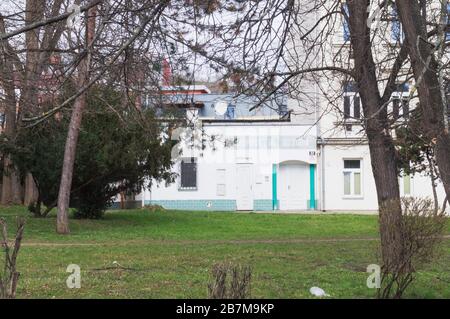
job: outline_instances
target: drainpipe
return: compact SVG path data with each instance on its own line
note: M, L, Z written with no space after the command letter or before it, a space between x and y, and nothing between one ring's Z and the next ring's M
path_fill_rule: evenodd
M321 179L320 185L321 191L321 199L320 197L321 203L320 207L323 212L325 212L326 211L325 206L325 157L324 146L324 142L322 137L318 137L318 140L320 140L320 153Z

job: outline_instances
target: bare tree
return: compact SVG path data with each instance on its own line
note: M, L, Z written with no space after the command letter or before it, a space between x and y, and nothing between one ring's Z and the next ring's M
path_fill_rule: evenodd
M8 236L6 220L0 219L1 234L2 236L1 240L1 244L4 254L4 263L2 271L0 274L0 299L11 299L15 298L17 285L18 283L20 273L18 272L16 267L18 254L20 249L22 240L25 223L24 219L19 218L18 221L18 228L15 237L14 245L11 247Z
M59 190L57 220L56 229L58 233L63 234L70 233L69 229L68 214L72 181L73 169L75 160L77 141L83 113L86 103L86 91L75 99L74 105L71 117L65 149L60 187ZM96 13L96 7L93 7L86 12L86 38L85 55L80 59L77 82L77 87L84 87L89 81L91 62L91 52L95 33Z
M440 176L448 197L450 193L450 134L448 128L448 120L446 95L442 93L446 86L440 80L442 69L447 66L439 65L443 62L435 60L437 55L443 58L443 53L446 48L446 41L448 14L448 1L441 0L433 2L435 11L429 11L425 15L420 2L416 0L411 1L395 0L404 30L408 51L416 82L416 86L420 101L420 106L423 122L424 134L432 141L435 146L436 159L440 174ZM434 40L427 37L427 28L433 21L439 30Z

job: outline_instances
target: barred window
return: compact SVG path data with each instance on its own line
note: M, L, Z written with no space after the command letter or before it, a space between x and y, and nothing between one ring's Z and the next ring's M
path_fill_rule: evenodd
M180 164L180 189L187 190L196 190L197 188L197 163L195 158L190 158L188 159L183 159Z

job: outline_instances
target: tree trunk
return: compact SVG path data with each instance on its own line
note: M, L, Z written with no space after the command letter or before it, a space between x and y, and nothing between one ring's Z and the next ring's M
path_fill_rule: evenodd
M22 198L22 187L18 175L17 170L14 166L9 156L6 156L4 160L4 171L2 181L2 193L1 191L2 196L1 201L2 205L20 205L23 203Z
M9 141L13 140L16 132L16 109L17 109L15 92L14 87L14 76L12 66L12 62L10 58L11 51L9 53L7 47L4 43L2 50L3 60L1 63L1 71L3 75L2 83L5 94L5 100L4 104L5 106L5 122L4 131L3 133ZM2 191L1 202L3 205L22 204L21 198L20 181L15 168L9 156L5 156L4 161L4 169L2 181Z
M25 178L24 193L24 205L28 206L28 205L36 203L38 199L38 190L35 182L33 177L31 173L28 173Z
M86 94L82 94L75 101L68 132L68 136L66 141L63 165L58 200L57 223L57 232L61 234L65 234L69 233L68 211L69 207L74 164L76 153L76 149L83 111L86 103Z
M383 103L379 90L375 64L371 50L370 31L367 25L368 14L367 9L369 0L348 1L351 42L354 53L355 69L355 76L358 86L365 118L365 128L370 150L372 168L376 185L380 217L380 226L383 266L388 269L401 256L403 249L401 222L402 214L398 178L398 170L396 158L396 153L392 138L389 134L390 130L386 107L381 109Z
M60 186L58 198L57 223L56 228L57 233L63 234L67 234L70 232L69 228L68 213L70 201L70 196L75 158L76 154L76 150L83 112L85 107L87 94L85 92L76 98L73 109L66 142ZM80 63L78 78L78 87L83 87L89 82L89 72L90 58L89 47L94 38L96 6L87 11L86 44L87 53Z
M376 186L379 209L379 222L381 241L381 253L383 262L384 270L388 271L397 264L403 254L403 248L404 242L402 228L402 214L398 178L398 168L395 157L396 155L392 140L390 136L385 136L381 133L369 132L368 135L371 158L372 169L374 176Z
M450 136L445 124L446 118L445 118L447 102L444 100L440 90L442 84L439 80L438 69L439 65L434 56L434 49L427 41L427 33L425 19L421 14L420 5L416 0L396 0L396 3L405 34L409 54L418 92L423 122L424 133L429 139L435 143L436 159L441 179L448 197L450 196Z

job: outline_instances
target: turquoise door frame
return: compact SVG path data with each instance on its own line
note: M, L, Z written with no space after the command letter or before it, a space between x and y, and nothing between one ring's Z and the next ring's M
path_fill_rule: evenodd
M272 209L274 210L278 210L277 188L277 164L273 164L272 171Z
M315 173L316 165L314 164L310 164L310 194L309 209L314 210L317 208L316 205L315 186Z
M308 209L315 210L317 209L316 205L315 184L315 178L316 164L310 164L310 198L309 202ZM273 164L272 169L272 206L273 210L277 210L279 209L278 205L277 190L277 169L278 165L277 164Z

